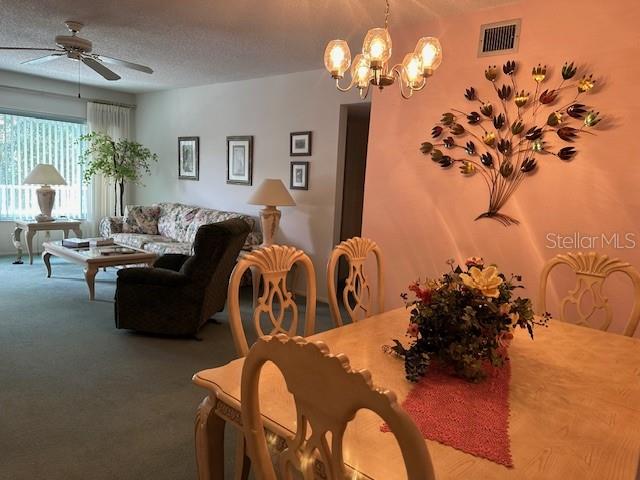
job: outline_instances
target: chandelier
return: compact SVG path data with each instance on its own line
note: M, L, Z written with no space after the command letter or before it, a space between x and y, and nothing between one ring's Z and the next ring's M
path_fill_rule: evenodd
M371 85L377 86L380 90L395 83L396 78L399 82L400 92L403 98L407 99L411 97L414 91L422 90L426 84L426 80L438 67L442 60L442 50L439 40L434 37L424 37L419 40L414 51L405 55L402 63L389 67L388 62L392 54L392 43L388 28L389 15L390 11L389 0L386 0L385 23L384 28L373 28L368 31L363 42L362 53L357 54L352 63L350 48L345 40L333 40L328 43L324 55L325 67L336 81L336 89L345 92L356 86L362 99L367 97ZM351 80L348 86L344 87L340 85L340 81L350 67Z

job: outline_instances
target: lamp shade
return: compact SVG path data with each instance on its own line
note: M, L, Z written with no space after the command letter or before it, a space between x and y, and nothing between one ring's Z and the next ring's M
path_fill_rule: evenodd
M277 206L296 206L295 202L283 183L280 179L265 179L251 196L248 201L248 203L254 205Z
M66 182L54 166L47 164L38 164L30 173L22 183L26 185L66 185Z

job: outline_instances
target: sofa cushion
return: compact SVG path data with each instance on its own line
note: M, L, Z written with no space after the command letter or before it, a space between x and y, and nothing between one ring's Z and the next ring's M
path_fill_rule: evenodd
M122 229L123 233L129 233L153 235L158 235L158 223L160 212L160 208L156 206L145 206L131 205L126 207L125 217Z
M252 230L254 226L253 219L249 216L234 212L219 211L219 210L204 208L200 208L196 214L192 222L188 226L185 232L185 236L183 241L193 243L198 230L202 225L216 223L234 218L238 218L244 220Z
M177 203L162 203L157 205L160 210L160 214L158 222L158 230L159 234L179 242L186 242L186 231L200 209L199 207L184 205Z
M139 234L127 233L116 233L111 235L111 236L116 243L134 248L143 249L144 245L150 242L171 242L172 240L166 237L158 235Z
M232 218L241 218L249 225L252 230L255 230L256 224L255 219L249 215L233 212L229 212L206 208L184 205L179 203L167 202L163 202L156 205L160 210L160 214L158 222L158 230L160 235L167 237L175 241L193 243L197 231L199 227L205 224L220 222ZM261 243L262 237L260 232L252 231L247 238L245 244L245 248L251 248Z
M158 255L171 254L177 254L192 255L192 244L185 242L167 242L159 241L157 242L149 242L144 245L144 250L155 253Z

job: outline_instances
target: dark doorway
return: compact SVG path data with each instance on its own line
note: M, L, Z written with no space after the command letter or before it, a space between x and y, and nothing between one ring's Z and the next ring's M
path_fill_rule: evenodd
M370 103L346 105L347 113L347 122L345 148L344 169L340 234L340 241L356 236L361 236L366 164L371 107ZM338 270L338 278L339 286L342 287L343 281L348 275L346 262L342 258Z

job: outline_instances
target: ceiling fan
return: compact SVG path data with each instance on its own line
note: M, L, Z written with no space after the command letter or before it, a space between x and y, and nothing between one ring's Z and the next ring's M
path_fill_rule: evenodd
M58 48L7 47L0 47L1 50L36 51L52 52L45 56L22 62L21 64L32 65L45 63L65 56L71 60L80 61L103 77L107 80L112 81L121 80L120 76L105 66L104 64L116 65L143 72L148 74L152 74L153 70L146 66L111 57L100 54L92 53L92 42L77 35L84 25L80 22L68 20L65 24L71 35L59 35L55 37L55 42Z

